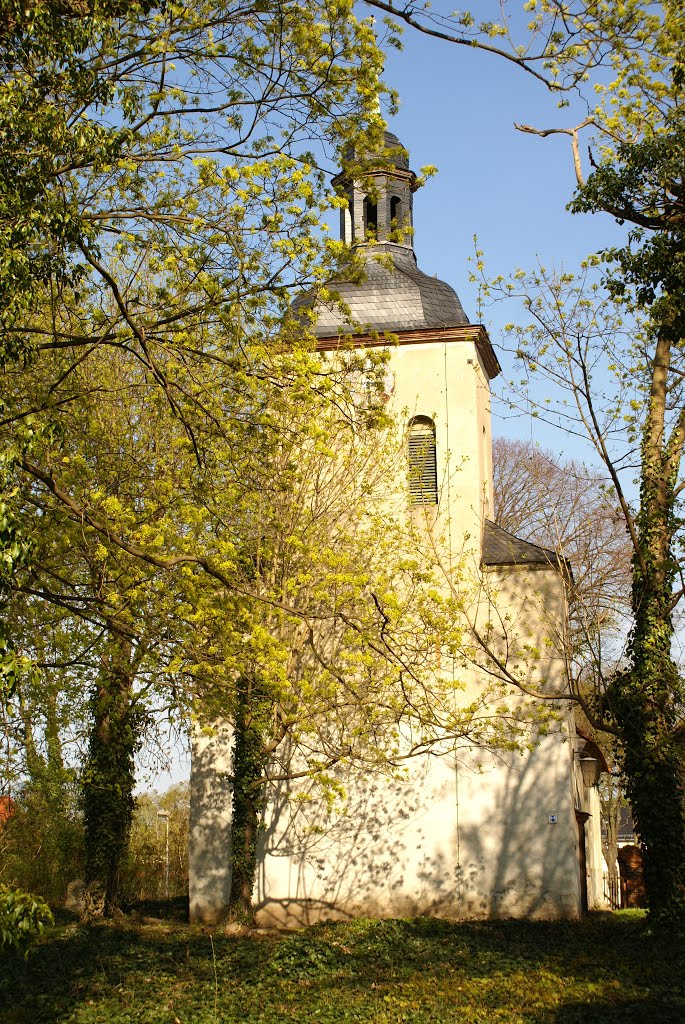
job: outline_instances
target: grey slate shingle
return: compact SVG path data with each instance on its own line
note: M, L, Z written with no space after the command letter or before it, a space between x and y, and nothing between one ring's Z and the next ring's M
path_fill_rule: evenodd
M555 551L541 547L519 538L490 521L486 520L484 526L482 557L482 564L491 566L502 565L546 565L556 569L569 571L566 560L560 557Z
M389 331L419 330L429 328L447 328L468 325L469 321L454 290L446 283L425 274L418 268L413 250L390 242L367 247L366 254L366 275L363 281L356 283L342 281L330 283L350 309L350 316L346 319L335 305L319 305L317 321L313 329L315 336L322 338L333 337L356 330ZM304 295L294 301L293 309L306 309L311 303L311 297ZM392 260L392 269L385 265L388 254ZM377 256L383 257L384 263L378 263Z

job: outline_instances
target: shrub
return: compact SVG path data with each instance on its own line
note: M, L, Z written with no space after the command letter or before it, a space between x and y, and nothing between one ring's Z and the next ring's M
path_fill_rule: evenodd
M48 799L42 787L27 786L16 794L13 813L0 833L0 884L36 894L53 906L61 905L65 898L68 882L77 877L83 877L83 830L76 804L75 786L61 787L52 799Z
M0 949L13 949L26 955L31 944L40 934L46 925L55 923L52 914L47 904L41 899L25 892L0 885Z

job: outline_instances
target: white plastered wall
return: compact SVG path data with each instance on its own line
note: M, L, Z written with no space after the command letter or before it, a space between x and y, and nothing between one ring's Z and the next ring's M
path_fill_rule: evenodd
M440 758L427 756L410 761L403 778L349 772L342 778L349 798L343 808L330 816L310 785L302 782L271 792L265 816L255 897L260 922L294 926L326 918L431 914L448 917L578 917L580 909L577 832L573 793L573 754L563 713L556 729L527 753L489 754L466 744ZM538 658L521 657L516 668L533 684L543 679L560 692L564 684L563 667L548 643L565 617L563 581L556 570L491 572L481 577L479 567L483 521L492 507L489 387L475 343L466 339L396 346L389 351L396 382L392 403L402 431L413 415L428 415L435 421L440 497L435 533L447 539L446 560L469 560L473 570L476 620L485 612L491 598L497 606L500 621L540 652ZM214 921L224 914L229 895L231 731L219 726L213 734L197 733L193 743L191 842L191 921ZM482 671L459 667L467 701L484 685Z
M391 408L402 430L413 416L427 415L435 422L440 515L443 525L448 516L451 522L450 534L455 555L460 555L466 546L479 554L482 526L492 507L492 478L489 386L475 343L470 340L452 339L419 344L400 345L390 349L390 366L396 379Z
M580 912L580 883L573 785L573 747L568 741L566 714L562 704L558 720L530 752L494 752L471 747L467 742L441 757L423 756L408 762L406 778L368 777L349 771L340 776L348 794L346 804L333 813L327 812L310 784L291 786L289 801L284 793L274 793L267 814L255 900L260 923L294 927L324 919L369 916L387 917L426 914L451 918L478 917L576 918ZM531 686L563 687L563 664L545 644L546 634L539 611L546 603L549 616L558 615L563 605L563 582L555 570L495 573L487 591L496 595L502 620L510 613L511 628L520 630L522 642L539 645L541 654L526 677ZM457 672L467 686L462 699L470 702L484 685L482 671L460 667ZM509 704L519 699L512 690Z
M604 865L601 837L601 809L599 792L596 786L584 787L583 807L590 815L585 825L587 869L588 903L589 909L607 909L608 903L604 895L604 881L603 877Z
M440 757L422 756L407 763L406 778L367 777L350 771L341 776L348 800L336 813L328 813L309 783L290 786L290 794L274 792L267 811L255 900L261 923L296 926L330 918L404 916L574 918L580 915L581 895L573 783L573 756L566 711L561 703L557 724L526 753L489 752L464 744ZM483 520L492 506L489 388L474 342L461 340L401 346L391 350L391 366L395 374L393 405L402 429L413 415L428 415L435 421L440 499L435 531L447 545L445 560L470 564L473 577L471 619L478 625L492 619L509 635L492 641L508 648L509 668L525 682L563 693L565 682L564 666L555 646L565 623L565 591L561 574L552 568L479 572ZM456 670L466 686L463 701L473 700L486 684L483 669L474 665ZM513 689L509 701L522 699Z
M190 816L189 825L189 898L191 923L216 923L224 916L229 902L231 887L230 853L231 847L233 731L227 722L219 721L205 727L195 725L191 738Z

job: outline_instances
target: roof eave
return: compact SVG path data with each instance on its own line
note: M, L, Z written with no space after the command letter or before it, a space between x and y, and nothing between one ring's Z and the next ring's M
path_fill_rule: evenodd
M475 344L478 354L489 379L493 379L502 371L485 326L478 324L467 324L448 327L433 327L414 330L388 330L370 333L367 331L355 332L351 325L349 332L326 336L318 336L317 341L317 351L332 351L350 346L364 348L389 346L388 334L392 335L398 345L409 345L428 344L436 342L461 342L468 341Z

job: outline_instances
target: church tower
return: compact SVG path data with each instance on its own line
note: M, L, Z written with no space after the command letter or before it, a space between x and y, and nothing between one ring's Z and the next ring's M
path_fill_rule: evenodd
M490 408L490 381L501 371L485 328L470 323L452 286L419 270L414 249L413 199L417 177L409 167L407 154L396 136L386 131L384 144L391 160L370 171L362 184L341 174L333 183L347 199L347 207L341 211L341 237L364 258L365 274L361 282L332 282L350 314L343 316L338 305L317 306L313 329L320 351L334 351L344 338L362 348L385 346L389 353L389 384L392 411L405 422L410 468L410 505L435 508L436 517L450 516L456 528L450 531L455 549L462 550L466 542L476 558L480 559L484 524L492 508L492 478ZM421 466L411 466L414 453L429 451L430 458L421 457ZM396 337L398 344L388 344L387 333ZM309 302L305 297L295 304L301 308Z
M363 276L331 282L342 303L317 304L306 294L294 306L311 314L319 351L384 348L388 352L390 409L399 422L410 468L406 496L410 510L425 516L448 560L468 565L469 629L494 636L496 659L505 676L506 698L486 707L491 719L514 714L522 693L506 679L544 686L559 708L558 728L538 732L530 725L530 749L490 751L467 731L452 737L439 757L427 752L408 759L405 776L341 774L340 781L348 796L344 811L332 822L323 803L307 791L307 779L291 780L269 793L254 898L259 922L296 927L332 917L433 915L447 917L577 917L582 911L586 839L578 836L591 812L577 769L577 736L568 707L566 665L554 640L565 635L567 566L556 554L514 537L493 523L490 382L501 370L484 326L469 322L453 287L420 271L414 251L413 205L416 177L396 136L385 133L386 154L360 183L340 174L334 184L348 199L341 216L341 236L364 260ZM213 735L195 735L191 776L190 868L191 921L220 921L230 893L232 731L229 723L219 723ZM477 706L496 671L471 636L461 657L445 674L451 682L450 698L467 709Z

